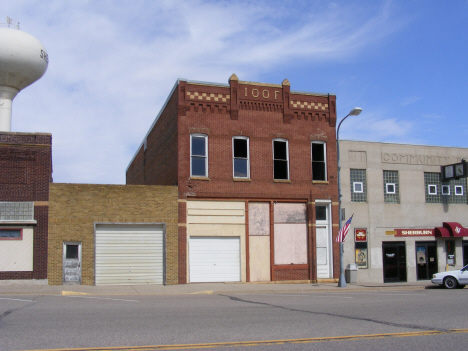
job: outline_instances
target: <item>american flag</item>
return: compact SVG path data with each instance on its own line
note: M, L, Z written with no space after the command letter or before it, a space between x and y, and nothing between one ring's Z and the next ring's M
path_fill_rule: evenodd
M354 213L348 220L338 233L338 234L335 240L337 242L344 242L347 234L348 233L351 222L354 215Z

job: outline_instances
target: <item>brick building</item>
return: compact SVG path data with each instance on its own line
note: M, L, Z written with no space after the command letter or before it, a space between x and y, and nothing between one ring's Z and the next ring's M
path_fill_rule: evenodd
M267 281L336 279L339 275L339 261L338 246L332 239L338 232L338 199L336 149L336 99L334 95L291 91L287 79L280 85L240 81L232 74L228 84L209 83L178 80L163 107L127 168L126 178L127 184L155 185L178 185L178 283L217 281Z
M39 133L28 133L0 132L0 280L4 281L13 280L25 280L46 284L47 272L48 216L49 184L52 180L52 138L51 134Z
M178 284L177 253L178 249L177 212L177 186L140 186L81 184L50 184L50 211L49 222L48 277L49 285L74 284L92 285L159 284Z

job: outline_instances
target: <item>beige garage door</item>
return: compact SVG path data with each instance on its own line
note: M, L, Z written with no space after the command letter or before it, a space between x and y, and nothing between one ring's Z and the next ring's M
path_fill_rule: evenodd
M164 284L164 229L162 225L97 225L96 230L95 257L95 285L126 285L149 284Z

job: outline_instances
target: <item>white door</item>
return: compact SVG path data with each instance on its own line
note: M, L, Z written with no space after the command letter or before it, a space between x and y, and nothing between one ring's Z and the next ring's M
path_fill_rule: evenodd
M97 225L96 229L95 260L95 285L126 285L149 284L164 284L164 233L162 225Z
M324 203L322 204L316 202L316 254L317 276L318 279L327 279L332 277L332 269L331 265L332 261L331 246L331 241L329 208L329 204Z
M63 284L81 284L81 242L63 242Z
M240 237L190 237L189 246L189 260L190 282L237 282L241 280L240 257Z

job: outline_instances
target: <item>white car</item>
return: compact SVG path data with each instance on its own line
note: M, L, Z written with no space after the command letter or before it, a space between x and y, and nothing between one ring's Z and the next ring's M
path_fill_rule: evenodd
M433 274L433 278L431 280L432 283L437 284L449 289L460 288L464 288L468 283L468 264L466 266L459 270L450 271Z

